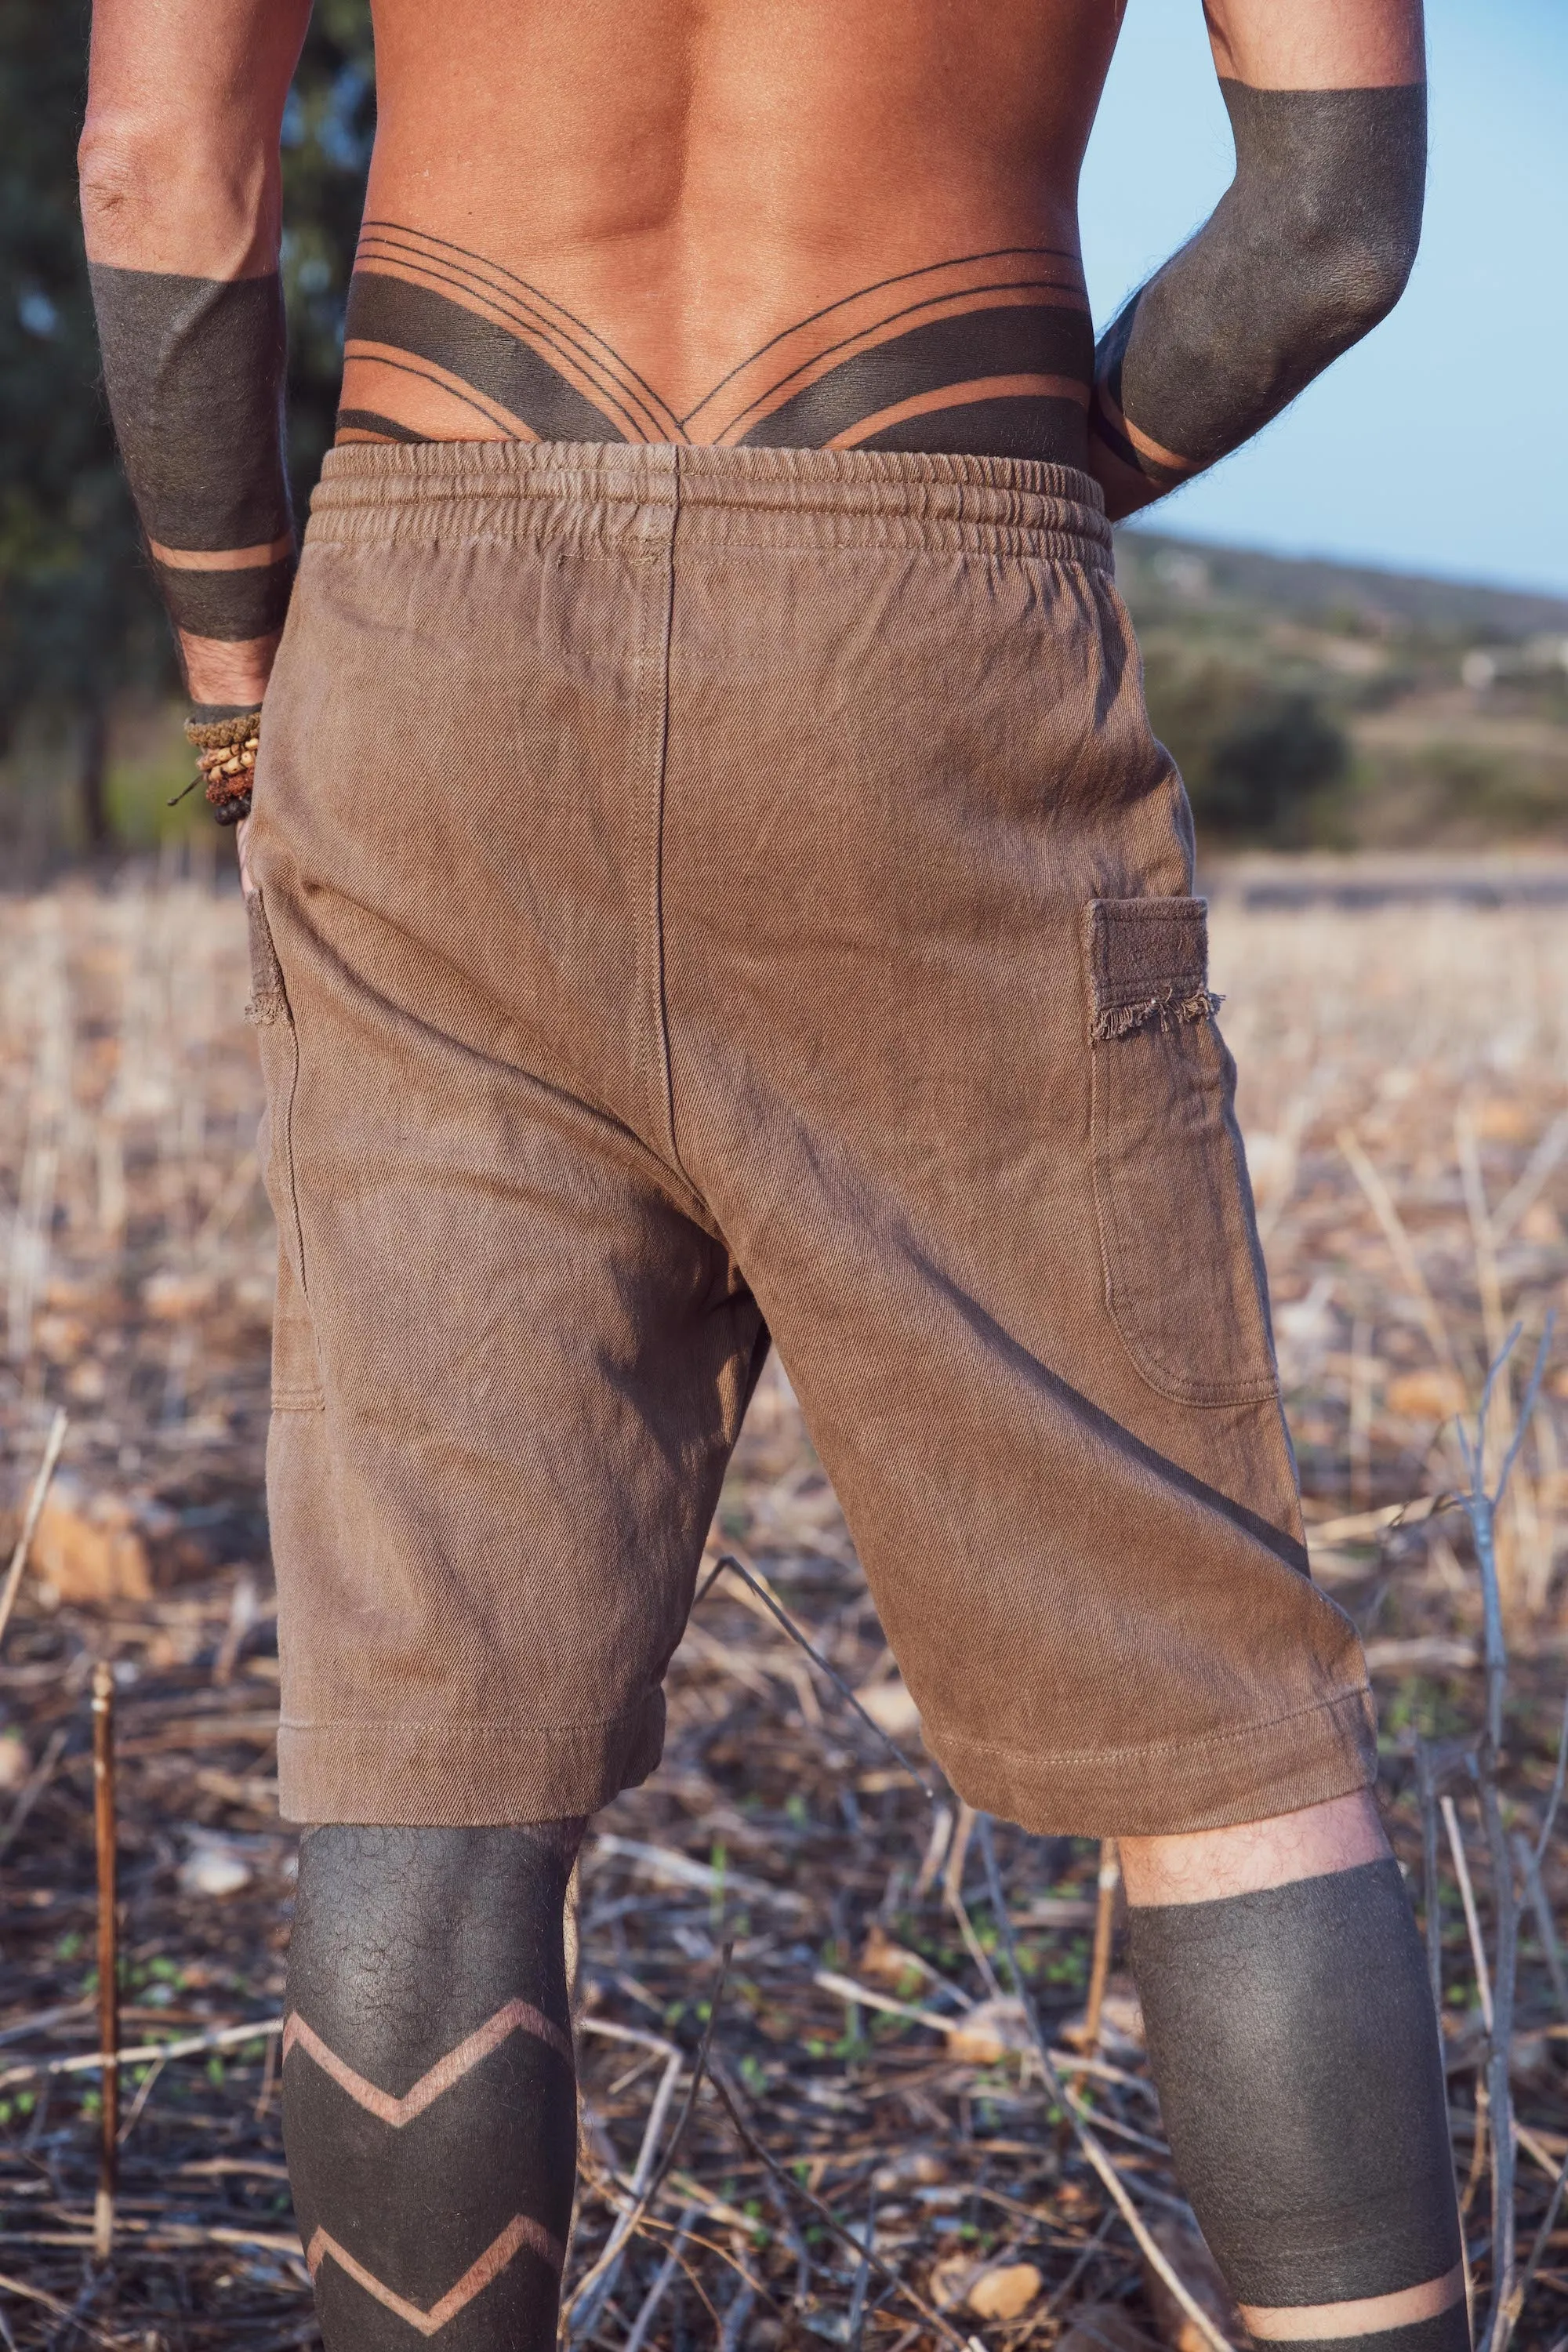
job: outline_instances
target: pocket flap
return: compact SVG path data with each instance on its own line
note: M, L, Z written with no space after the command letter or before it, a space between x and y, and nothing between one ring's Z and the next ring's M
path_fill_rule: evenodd
M1221 1000L1207 990L1207 902L1197 898L1092 900L1087 910L1086 943L1093 1037L1101 1043L1123 1036L1152 1022L1208 1019Z

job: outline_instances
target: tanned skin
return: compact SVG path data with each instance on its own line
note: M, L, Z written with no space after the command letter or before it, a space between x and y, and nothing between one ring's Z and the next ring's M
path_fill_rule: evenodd
M575 438L942 449L1041 458L1087 469L1117 518L1147 504L1251 434L1395 299L1415 248L1424 69L1420 0L1208 0L1207 29L1237 138L1237 184L1213 221L1094 342L1079 260L1077 179L1121 24L1115 0L375 0L379 125L349 326L340 433L344 439ZM290 2162L316 2266L329 2352L400 2352L434 2334L488 2348L552 2342L571 2164L560 1948L562 1895L580 1823L465 1830L323 1830L306 1843L286 2067ZM222 311L222 289L276 271L280 226L279 132L309 0L97 0L81 192L89 258L102 276L106 374L154 560L203 583L170 596L192 698L211 710L259 703L279 638L269 607L292 549L277 454L249 449L247 499L174 501L168 541L159 483L182 473L161 385L201 366L199 319ZM1226 1904L1387 1857L1373 1806L1363 1795L1240 1828L1125 1845L1133 1905ZM1247 2311L1259 2338L1350 2338L1435 2325L1461 2294L1456 2273L1380 2295ZM410 2152L445 2099L458 2100L474 2199L435 2195ZM519 2155L512 2074L543 2102L538 2147ZM221 315L255 317L254 373L272 367L262 296ZM184 401L192 482L211 470L195 399ZM516 2200L490 2193L509 2167L529 2176Z

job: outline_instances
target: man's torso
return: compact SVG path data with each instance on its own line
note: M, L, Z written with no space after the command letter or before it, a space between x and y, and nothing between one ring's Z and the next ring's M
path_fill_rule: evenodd
M1116 34L1114 0L458 0L437 12L423 0L377 0L379 129L348 320L340 438L614 440L940 450L1082 463L1093 341L1078 248L1077 176Z

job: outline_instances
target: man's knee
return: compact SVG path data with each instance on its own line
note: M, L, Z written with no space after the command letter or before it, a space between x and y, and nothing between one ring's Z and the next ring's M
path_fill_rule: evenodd
M289 2007L305 2015L325 2004L350 2011L365 2032L385 2031L395 2042L442 2029L455 2012L524 1971L553 2013L565 2011L566 1986L563 1916L571 1874L584 1824L575 1820L523 1827L462 1829L327 1825L307 1832L301 1842L294 1928L289 1959Z

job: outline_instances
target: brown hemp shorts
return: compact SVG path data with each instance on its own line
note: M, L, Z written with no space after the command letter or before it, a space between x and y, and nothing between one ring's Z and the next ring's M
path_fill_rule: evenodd
M931 1747L968 1801L1040 1832L1156 1833L1258 1819L1359 1789L1373 1771L1370 1703L1354 1630L1310 1580L1226 1055L1214 1021L1184 788L1149 726L1097 489L1077 473L1031 463L879 453L462 444L342 448L329 457L267 706L252 835L254 1007L269 1102L263 1160L281 1238L268 1486L280 1607L282 1809L295 1820L477 1824L585 1812L651 1772L662 1747L661 1678L681 1633L724 1469L772 1333L839 1498Z

